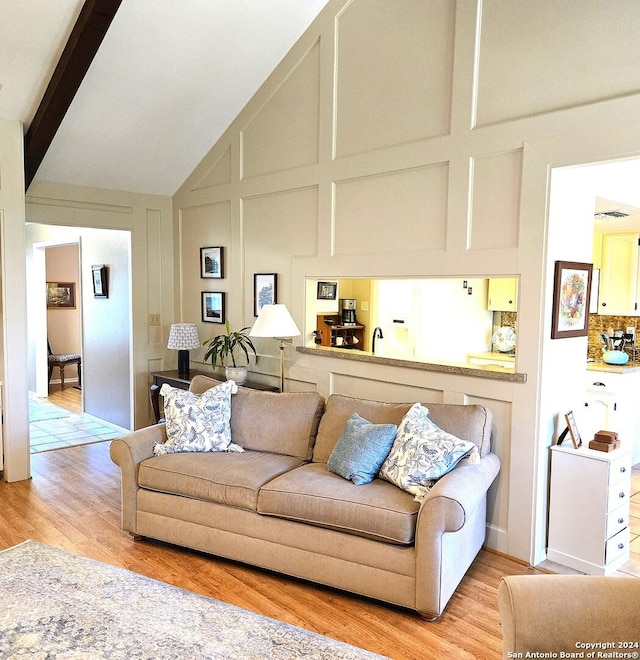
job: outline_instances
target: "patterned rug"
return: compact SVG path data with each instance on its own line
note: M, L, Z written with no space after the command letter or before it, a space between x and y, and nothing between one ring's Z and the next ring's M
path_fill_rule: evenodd
M30 541L0 552L0 659L33 658L75 660L217 659L240 660L272 659L283 660L303 658L309 660L362 660L382 657L317 634L246 611L240 608L170 586L135 573Z

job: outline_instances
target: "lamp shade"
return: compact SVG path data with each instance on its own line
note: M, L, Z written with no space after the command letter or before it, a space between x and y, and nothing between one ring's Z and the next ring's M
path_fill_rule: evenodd
M196 349L200 347L200 342L196 324L178 323L176 324L171 324L167 348L177 350L185 350Z
M263 306L249 334L254 337L289 338L301 335L301 333L290 314L285 304L268 304Z

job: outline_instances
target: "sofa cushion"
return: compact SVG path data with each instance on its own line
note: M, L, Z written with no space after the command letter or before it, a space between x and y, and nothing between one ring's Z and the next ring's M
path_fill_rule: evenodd
M338 440L349 418L355 413L374 424L399 424L411 405L404 403L384 403L340 395L332 394L327 401L326 408L319 425L313 456L313 462L326 463Z
M189 391L173 387L166 383L162 386L160 393L164 400L167 440L163 443L157 443L153 449L156 455L178 452L193 452L226 451L230 449L231 441L230 419L231 415L231 396L238 390L233 380L219 385L200 394L195 394ZM231 447L235 451L243 451L238 447Z
M289 455L305 460L310 458L320 418L324 409L324 399L318 392L277 393L254 390L240 386L231 403L231 433L232 441L246 449ZM193 392L202 392L221 382L198 374L192 381L189 389Z
M347 421L345 427L328 460L327 466L330 471L352 481L356 485L368 484L374 479L393 444L397 428L395 424L373 424L355 413Z
M478 450L474 443L460 439L440 429L429 417L429 409L416 402L402 420L392 447L380 470L380 477L411 493L419 500L424 498L436 480L454 468L461 459L475 450L477 456Z
M326 464L311 462L278 477L261 488L258 498L258 513L270 515L347 532L374 539L399 544L410 544L414 542L416 523L419 507L411 495L378 478L368 484L357 486L328 470Z
M376 424L389 423L399 425L413 403L388 403L333 394L327 399L326 408L319 425L312 461L326 463L348 419L353 413L357 413L371 422ZM489 410L479 405L465 405L434 403L428 403L429 415L433 422L446 431L462 439L471 441L478 447L481 457L490 451L490 444L492 417Z
M293 457L260 452L247 452L241 453L195 453L162 455L146 459L140 464L138 478L140 487L166 493L199 499L249 510L256 510L257 497L260 487L274 478L302 464L301 460Z

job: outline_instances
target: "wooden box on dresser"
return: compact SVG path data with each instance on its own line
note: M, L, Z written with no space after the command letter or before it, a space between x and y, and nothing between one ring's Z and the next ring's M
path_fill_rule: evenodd
M629 508L631 481L631 449L623 446L610 452L597 451L583 447L576 449L571 444L552 446L548 552L547 559L588 574L597 575L610 575L629 559L630 528L629 523Z

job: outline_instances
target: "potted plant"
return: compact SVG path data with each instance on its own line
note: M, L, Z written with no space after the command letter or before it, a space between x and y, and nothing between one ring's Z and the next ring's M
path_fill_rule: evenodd
M251 328L247 326L237 331L231 332L229 320L225 321L226 332L203 342L203 346L208 347L204 356L204 361L211 361L213 370L219 364L225 367L225 373L227 380L233 380L238 384L244 383L247 377L247 366L249 362L249 350L257 357L255 348L247 332ZM246 365L237 365L235 353L236 349L245 355Z

